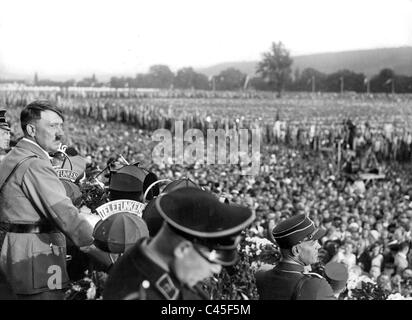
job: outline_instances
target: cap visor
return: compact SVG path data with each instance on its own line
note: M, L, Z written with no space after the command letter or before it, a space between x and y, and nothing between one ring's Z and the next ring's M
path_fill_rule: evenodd
M229 266L233 265L238 261L239 257L237 251L238 250L216 250L217 255L216 260L216 262L224 266Z
M218 264L225 266L230 266L234 264L238 261L239 257L238 254L237 249L215 249L208 247L207 247L200 245L194 245L195 250L202 256L211 263Z
M318 240L322 238L327 232L327 230L323 228L318 228L318 229L315 233L312 239L314 240Z

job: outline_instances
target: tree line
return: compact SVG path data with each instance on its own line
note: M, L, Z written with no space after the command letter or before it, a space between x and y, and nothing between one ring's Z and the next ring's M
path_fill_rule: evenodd
M262 76L250 77L236 68L227 68L215 76L209 77L203 74L196 72L193 68L189 67L178 70L175 75L166 65L157 65L151 67L149 73L145 74L138 74L135 78L129 77L112 77L110 80L110 86L116 88L122 88L127 87L136 88L185 89L212 90L228 90L226 91L253 89L263 91L278 91L276 81ZM280 90L293 91L333 92L350 91L361 93L366 92L376 93L381 92L412 93L412 76L396 75L392 69L386 68L381 70L378 74L368 78L362 73L357 73L350 70L340 70L336 72L328 74L324 73L312 68L306 68L301 71L297 69L292 76L284 76Z
M262 59L257 63L255 76L251 77L235 68L228 68L215 75L209 77L196 71L191 67L180 68L175 74L167 65L154 65L150 67L147 73L140 73L133 77L111 77L108 83L99 82L95 75L77 82L73 80L62 82L46 80L40 80L36 74L34 80L34 85L72 86L89 87L109 86L115 88L144 88L177 89L214 90L231 91L252 89L262 91L276 91L280 98L282 91L337 92L350 91L360 93L364 92L377 93L412 93L412 76L398 75L390 68L384 68L377 74L368 78L364 74L344 69L333 73L327 74L312 68L306 68L302 70L296 69L292 72L293 59L290 57L290 53L281 42L273 42L270 49L262 55Z

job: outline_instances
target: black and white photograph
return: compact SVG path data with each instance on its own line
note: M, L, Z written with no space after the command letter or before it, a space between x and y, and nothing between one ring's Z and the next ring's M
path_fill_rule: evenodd
M167 300L151 310L160 317L251 316L265 300L412 300L412 0L172 0L58 0L0 0L0 300ZM214 304L190 305L188 300L210 300ZM188 304L174 305L169 300L186 300Z

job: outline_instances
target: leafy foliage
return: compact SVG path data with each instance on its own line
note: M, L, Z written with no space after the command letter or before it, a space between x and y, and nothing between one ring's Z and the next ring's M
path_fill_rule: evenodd
M217 89L222 90L237 90L243 87L246 78L246 74L245 74L238 70L234 68L229 68L220 72L218 76L216 81L217 83Z
M390 293L380 288L377 284L370 282L361 282L361 286L360 288L356 288L351 291L351 298L354 300L386 300Z
M284 46L282 42L277 43L273 42L271 48L271 50L263 54L263 59L258 63L257 72L261 74L263 78L274 85L278 93L278 97L280 97L286 83L289 80L291 72L291 66L293 62L292 58L290 57L290 53Z
M87 182L80 184L80 189L82 193L82 205L84 205L93 211L98 207L103 204L107 202L108 195L107 194L103 188L99 185L95 183L90 182Z
M102 293L104 288L104 284L107 278L107 274L103 272L91 271L86 271L84 278L74 282L72 282L69 288L65 293L65 300L98 300L102 299Z

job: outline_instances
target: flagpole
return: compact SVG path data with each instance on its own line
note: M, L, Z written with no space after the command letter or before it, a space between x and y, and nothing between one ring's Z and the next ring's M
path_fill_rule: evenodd
M393 78L391 83L392 85L392 94L395 94L395 83L393 82L395 82Z
M249 77L250 76L246 75L243 88L245 91L247 90L249 81Z
M366 93L369 94L370 92L370 82L368 78L366 77L365 76L364 83L366 86Z
M316 92L315 91L315 78L316 77L312 76L312 93Z
M338 149L337 166L337 172L336 174L338 175L340 171L341 165L341 146L342 142L340 139L338 142Z

